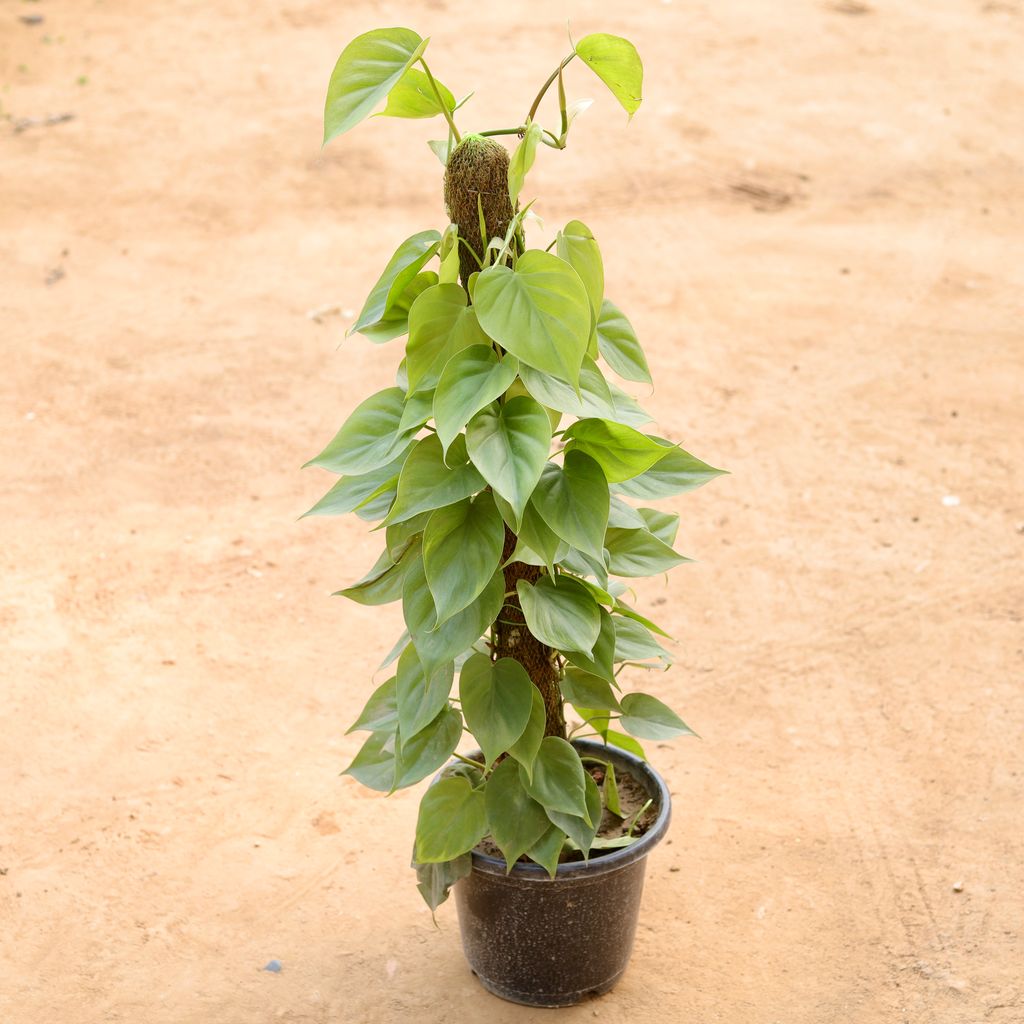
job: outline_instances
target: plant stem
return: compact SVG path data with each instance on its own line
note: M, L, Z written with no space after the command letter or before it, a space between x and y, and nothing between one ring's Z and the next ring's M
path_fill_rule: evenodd
M456 126L451 113L446 106L438 88L437 84L425 60L421 57L418 61L422 66L440 108L448 123L453 135L456 146L461 142L461 136Z
M548 89L559 76L563 68L576 56L575 51L561 61L558 67L549 77L541 88L534 101L527 116L526 121L528 123L533 121L541 102Z
M457 760L484 771L486 771L487 766L482 763L466 757L456 752L452 754Z
M510 135L522 135L525 130L525 126L520 126L515 128L499 129L486 130L478 133L481 137L486 137Z

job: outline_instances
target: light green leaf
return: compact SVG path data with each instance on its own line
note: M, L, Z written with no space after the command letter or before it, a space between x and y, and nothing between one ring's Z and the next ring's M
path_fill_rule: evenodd
M561 574L557 577L543 576L532 586L524 580L518 580L517 591L530 633L543 643L562 651L581 651L590 655L600 634L601 623L600 608L588 590L580 582Z
M673 548L646 530L609 528L606 535L605 545L609 553L609 572L615 575L626 577L645 577L665 572L678 565L692 560L676 553Z
M605 742L631 753L643 760L647 760L644 750L640 743L630 736L610 728L605 730L604 736Z
M603 545L608 519L609 497L607 481L598 463L583 451L568 451L565 455L563 468L551 462L545 466L532 498L533 505L544 521L557 535L573 546L603 562Z
M435 230L427 230L411 236L402 243L391 258L368 297L355 323L349 330L349 334L361 332L366 328L380 324L402 296L426 263L438 251L441 235Z
M347 729L346 734L356 731L365 731L389 733L394 731L398 723L397 686L397 678L393 676L374 690L356 721Z
M442 507L465 498L483 489L485 485L484 479L468 460L464 438L458 436L449 449L446 463L440 442L434 433L418 441L406 460L399 477L395 502L384 523L388 525L410 519L422 512Z
M611 813L620 818L625 818L620 801L614 765L610 760L605 767L605 776L602 791L605 806Z
M515 761L508 759L498 765L488 780L484 794L488 828L492 838L504 855L509 873L520 856L537 843L550 827L550 823L543 807L529 795L524 787Z
M406 71L423 52L428 42L411 30L402 27L372 30L353 39L341 53L330 78L324 113L324 144L351 128L369 115L380 100L384 98L401 79Z
M457 352L471 345L489 344L489 340L480 328L475 309L467 305L469 297L459 284L439 284L424 291L414 302L409 314L409 340L407 344L407 369L410 393L435 387L447 361Z
M426 577L436 609L436 625L439 625L474 601L494 575L501 559L505 535L504 525L490 492L484 491L473 500L467 498L433 512L424 532L423 557Z
M433 413L439 438L445 451L457 435L475 414L505 393L514 380L519 370L519 360L508 354L501 360L490 345L479 344L464 348L452 355L441 372L434 395Z
M653 639L649 631L640 623L631 618L613 616L616 634L614 659L617 663L626 662L641 662L653 659L659 659L667 666L671 664L673 659L670 653Z
M408 315L412 304L421 293L438 282L438 274L433 271L421 271L406 285L403 291L388 309L387 313L375 324L361 328L360 333L373 344L382 344L408 332ZM407 380L401 386L407 390Z
M404 742L409 740L432 722L447 704L454 677L454 662L448 661L440 665L428 676L424 671L414 645L409 644L398 659L396 682L396 695L399 729Z
M697 735L669 707L655 697L641 693L632 693L622 697L622 706L623 716L620 721L621 726L629 733L640 738L658 740L674 738L683 735Z
M508 178L508 187L511 206L515 209L526 176L533 165L537 146L543 134L542 126L532 121L527 127L526 132L513 153L509 163Z
M380 731L372 733L362 746L352 762L341 774L350 775L363 785L378 792L388 792L392 790L395 772L395 733L391 731Z
M390 91L385 109L375 116L385 116L416 119L432 117L441 114L446 110L451 113L455 107L455 99L452 93L435 78L435 83L443 101L439 102L426 74L418 69L410 67Z
M539 250L529 250L519 257L515 271L503 265L490 266L480 274L475 287L474 302L481 325L487 334L524 363L558 377L575 386L590 334L590 308L585 286L572 267L556 256Z
M613 692L610 683L604 678L597 676L575 667L569 667L562 682L562 691L565 698L575 706L581 706L601 710L620 710L620 705Z
M648 530L666 544L670 545L674 544L678 531L680 515L667 513L651 508L641 508L637 510Z
M360 475L372 471L393 460L409 444L409 435L401 432L400 427L404 406L404 392L395 386L376 393L357 406L334 437L319 455L307 462L305 466L318 466L337 474Z
M536 800L548 811L557 811L582 817L590 824L590 815L586 800L585 772L578 753L566 740L546 735L542 741L535 760L532 780L521 767L520 778L528 794Z
M387 549L383 552L371 570L359 581L334 593L332 596L343 596L363 605L372 606L386 604L399 599L402 595L405 575L413 564L421 562L419 543L407 545L397 562Z
M406 575L403 590L403 612L407 626L425 672L432 673L438 666L457 657L476 642L498 615L504 601L504 575L498 571L476 600L435 629L436 613L420 560L411 565Z
M366 473L344 476L312 507L301 518L317 515L338 515L354 511L376 492L380 487L393 481L397 482L398 475L412 445L411 440L392 461L385 463Z
M610 389L599 368L589 356L583 356L578 383L579 393L568 384L543 372L522 364L520 373L524 385L531 395L546 407L577 417L595 417L614 418L616 410Z
M643 68L641 59L635 47L627 39L607 34L591 34L582 39L575 45L575 52L598 76L610 90L621 105L631 117L642 103L642 88Z
M609 301L603 300L597 322L597 337L600 354L617 374L625 379L648 384L652 382L647 360L631 323L618 307Z
M667 455L667 450L655 440L630 427L601 418L588 418L576 422L565 431L563 437L568 443L565 449L581 451L591 456L601 467L610 483L624 481L642 473Z
M600 824L602 810L601 793L589 772L584 771L585 797L589 823L583 817L554 810L548 809L546 815L550 822L566 833L568 837L587 858Z
M435 154L443 166L447 166L448 159L452 148L454 140L450 137L445 140L432 140L427 143L432 152Z
M491 764L521 738L530 720L535 687L525 669L513 659L504 658L492 664L488 655L480 654L470 658L463 667L460 677L460 697L467 727L480 743L487 764Z
M614 413L607 417L619 423L638 428L652 422L653 418L636 400L612 382L608 382Z
M452 860L437 863L419 864L412 862L417 876L417 888L432 912L447 900L451 888L458 880L469 875L472 869L472 856L468 852Z
M432 389L429 391L421 391L415 394L407 395L400 427L401 432L415 433L430 419L432 412L434 393Z
M652 500L671 496L699 488L715 477L727 472L708 465L666 440L646 435L667 449L665 456L649 469L637 476L616 484L615 491L620 494L643 500Z
M406 549L411 541L421 535L431 514L430 512L424 512L417 516L401 523L388 526L385 531L385 541L387 549L393 560L398 560Z
M446 862L472 850L487 832L487 825L484 793L473 788L467 779L456 777L440 779L428 789L421 802L417 821L414 858L420 864Z
M665 630L648 618L637 612L630 606L616 599L613 610L621 615L631 619L641 624L651 631L671 640L672 638Z
M517 520L521 520L526 505L545 467L551 444L551 426L547 413L533 398L524 395L513 398L501 405L494 404L478 412L469 422L466 432L466 445L470 458L485 480L511 505Z
M542 741L546 724L546 712L543 697L535 685L531 697L531 712L527 725L520 737L508 747L508 751L512 758L520 764L528 779L532 779L534 763Z
M556 252L559 257L569 263L580 277L587 291L595 324L602 307L604 288L604 275L603 262L598 244L589 228L579 220L571 220L556 237Z
M432 722L408 739L403 738L400 726L396 738L395 779L392 791L412 785L438 770L452 755L462 735L463 726L461 714L450 705L446 705ZM458 850L453 856L464 851Z
M606 592L611 585L608 576L606 561L606 554L602 551L602 558L599 560L572 547L567 556L561 559L560 566L567 571L579 577L593 576L601 589ZM602 597L599 602L603 601Z
M555 878L559 860L565 841L566 835L553 824L544 835L527 852L527 856L536 863L545 868L551 878Z
M620 498L613 496L610 501L609 518L608 523L609 527L624 529L646 529L647 525L645 520L638 510Z

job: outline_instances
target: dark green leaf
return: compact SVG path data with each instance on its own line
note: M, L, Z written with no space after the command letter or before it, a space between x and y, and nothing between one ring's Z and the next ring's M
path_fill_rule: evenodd
M414 860L413 865L417 875L417 888L432 911L447 900L451 888L458 880L469 875L472 869L472 856L468 852L452 860L437 863L417 864Z
M408 446L409 438L400 428L405 399L404 392L397 386L376 393L357 406L334 437L321 453L309 461L305 466L318 466L338 474L359 475L368 473L395 459Z
M348 130L365 118L402 78L407 69L420 57L428 42L413 31L405 28L375 29L356 37L342 51L331 75L325 104L324 121L324 144Z
M586 800L585 773L578 754L568 742L558 737L546 736L542 741L534 763L532 781L524 769L520 768L520 776L526 791L548 811L554 810L583 817L589 823L589 811Z
M584 776L586 805L590 824L583 817L548 809L547 818L560 829L566 833L568 837L587 858L600 823L602 810L601 794L591 775L585 771Z
M573 667L568 667L561 686L564 697L575 706L581 706L594 709L620 711L620 705L613 692L610 683L603 678Z
M482 327L487 334L524 363L563 379L575 386L590 334L590 308L585 286L571 266L556 256L537 250L529 250L519 258L515 271L503 265L492 266L481 272L476 284L474 302Z
M526 505L545 467L551 444L551 427L547 412L530 396L517 396L500 405L494 404L478 412L469 422L466 432L466 445L471 460L484 478L512 507L517 520L521 520Z
M346 732L365 731L388 733L394 731L398 723L397 684L396 677L392 677L375 689L358 718Z
M631 693L623 697L622 702L623 717L619 720L621 725L628 733L641 738L658 740L668 739L683 735L696 735L679 717L676 713L655 697L640 693Z
M538 688L534 685L531 697L532 702L529 721L521 736L508 748L511 756L519 763L527 778L532 779L535 760L543 738L546 724L546 712L543 698Z
M500 562L505 538L504 524L489 492L484 491L473 500L467 498L433 512L424 532L423 557L426 578L434 601L438 625L473 602L492 578Z
M615 372L625 379L648 384L652 383L648 363L629 319L611 302L603 300L597 324L597 337L600 354L608 363Z
M467 727L481 745L486 764L491 764L521 738L530 721L535 688L525 669L511 658L504 658L492 664L488 655L480 654L472 657L463 666L460 678L460 697Z
M528 858L545 868L551 878L555 878L560 855L564 845L566 836L560 829L552 825L544 835L527 852Z
M446 862L471 851L487 832L484 793L474 789L465 778L444 778L431 786L421 801L416 829L415 860L420 864Z
M600 608L589 591L580 583L571 577L560 575L558 577L542 576L533 586L523 579L517 582L517 591L530 633L543 643L562 651L580 651L591 654L600 634L601 624Z
M396 693L399 727L403 742L408 741L430 724L447 705L454 677L454 666L452 660L441 664L428 676L424 671L414 645L410 644L402 653L398 661L397 670Z
M404 739L399 728L396 742L396 758L394 791L412 785L438 770L452 755L462 735L462 716L451 705L446 705L434 720L414 736ZM448 859L465 851L460 849L441 859ZM422 861L428 858L416 857Z
M611 615L602 607L600 611L601 623L600 633L590 656L571 650L564 652L567 659L585 673L606 680L606 687L614 678L614 665L613 661L615 637L615 630ZM593 587L585 581L581 581L597 602L602 599L595 591L600 592L600 588Z
M360 332L369 327L380 324L403 295L425 264L438 251L441 235L435 230L427 230L409 237L399 246L374 286L349 334Z
M353 761L342 773L353 777L363 785L373 790L386 793L392 790L395 774L395 733L391 731L378 731L372 733L363 745Z
M488 829L493 839L504 855L509 873L521 855L536 844L551 826L543 807L525 791L516 762L507 758L494 771L488 780L484 794Z
M490 345L473 345L455 353L445 365L441 373L434 396L433 413L439 438L445 450L475 414L505 393L519 371L519 362L515 357L507 355L501 361Z
M337 592L333 596L344 596L360 604L372 606L386 604L399 599L402 595L405 576L411 566L415 563L421 563L419 544L408 544L396 563L387 549L383 552L370 572L356 583Z
M572 546L602 561L604 540L608 519L609 495L607 482L599 465L588 455L580 451L566 452L563 468L549 462L543 469L541 478L533 494L534 506L550 529Z

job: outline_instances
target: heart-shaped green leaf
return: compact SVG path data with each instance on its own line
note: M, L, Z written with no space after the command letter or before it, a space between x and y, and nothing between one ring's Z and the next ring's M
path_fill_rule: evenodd
M627 39L607 34L592 34L581 39L575 46L575 52L600 78L631 117L642 103L642 88L643 68L641 59L635 47Z
M481 490L484 486L484 479L469 461L464 440L458 436L449 449L446 461L440 442L434 433L418 441L407 458L399 477L395 502L385 520L385 525L406 521L424 511L436 509L461 500Z
M586 289L595 323L601 310L604 290L604 275L603 262L599 247L589 228L579 220L572 220L556 237L556 251L558 256L570 264L580 277Z
M356 731L393 732L398 723L397 678L393 676L375 689L355 722L347 729L346 734Z
M585 797L589 821L580 816L548 809L545 816L567 835L580 850L586 859L600 824L602 809L601 794L592 776L584 771Z
M697 736L667 705L651 695L640 693L633 693L625 695L621 701L623 714L619 724L629 733L640 738L657 740L674 738L683 735Z
M389 92L385 109L375 116L384 116L417 119L428 118L453 111L455 107L455 99L451 91L435 78L433 84L438 88L436 93L427 75L417 68L409 67ZM441 98L439 103L438 92Z
M603 562L604 539L608 520L609 498L608 484L601 468L595 460L582 451L568 451L565 455L563 467L553 463L546 464L532 498L533 505L547 526L570 545Z
M409 739L403 738L399 727L395 746L396 757L394 790L413 785L439 769L451 756L461 738L463 729L462 715L447 703L434 720ZM455 855L465 851L459 850Z
M424 671L414 645L410 644L402 653L397 663L396 694L399 727L402 737L406 740L410 739L432 722L447 704L454 677L454 667L451 661L441 664L428 676Z
M457 352L471 345L489 344L489 340L478 324L476 310L468 305L468 296L460 284L437 284L425 291L414 301L409 314L409 340L407 346L407 369L410 393L435 387L441 373L449 359Z
M646 435L668 450L651 468L633 478L615 484L614 489L617 493L637 499L652 500L672 496L699 488L717 476L722 475L727 471L713 468L667 440Z
M433 413L438 436L445 451L457 435L475 414L504 394L515 379L519 369L519 361L511 354L499 359L492 346L480 344L465 348L451 356L441 372L434 395Z
M601 355L616 373L625 379L650 384L651 376L647 360L631 323L618 307L604 299L599 313L596 330L599 350Z
M366 328L374 327L381 324L405 293L426 263L438 251L441 235L435 230L427 230L409 237L398 247L371 291L355 323L349 330L349 334L361 332Z
M414 858L420 864L446 862L472 850L487 832L487 825L484 793L473 788L466 778L452 777L440 780L428 789L421 802L417 821Z
M513 659L505 658L493 663L487 655L472 656L464 665L460 677L460 697L467 727L480 743L487 764L491 764L521 738L530 720L535 688L525 669Z
M626 662L641 662L657 658L667 666L673 662L671 654L656 641L645 626L632 618L613 616L616 634L614 659L617 663Z
M609 528L606 534L605 545L609 553L609 571L614 575L626 577L645 577L658 574L691 560L679 554L668 544L645 529L627 529Z
M560 575L556 577L544 576L532 585L524 580L518 580L517 591L530 633L543 643L562 651L581 651L589 655L598 639L601 626L600 608L587 588L571 577Z
M609 483L624 481L644 472L668 454L667 449L656 440L643 434L631 427L602 418L589 418L579 420L568 428L563 435L567 443L567 450L578 450L590 455L601 467Z
M530 718L522 734L508 749L509 755L520 764L528 779L532 779L534 763L542 741L546 724L546 714L544 701L539 689L534 685L531 700Z
M586 801L585 772L578 753L567 741L558 737L545 736L535 759L532 780L521 767L520 778L528 794L536 800L548 811L557 811L582 817L590 824L590 815Z
M408 434L401 433L400 426L404 409L405 395L401 388L393 387L377 392L357 406L324 450L305 465L318 466L337 474L360 475L372 471L393 460L408 444Z
M509 873L521 855L533 846L548 830L550 823L543 807L529 795L523 785L516 762L507 758L493 772L487 782L484 796L488 829L493 839L504 855Z

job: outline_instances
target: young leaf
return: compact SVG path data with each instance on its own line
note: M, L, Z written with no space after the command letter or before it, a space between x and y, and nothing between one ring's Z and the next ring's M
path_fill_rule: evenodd
M692 560L679 554L669 545L645 529L627 529L609 528L604 542L609 554L609 571L614 575L626 577L645 577L664 572L678 565Z
M481 272L476 284L474 302L481 325L486 333L523 362L566 381L575 387L590 335L590 309L586 288L572 267L556 256L539 250L528 250L518 260L515 270L502 265L492 266Z
M609 497L607 481L598 463L583 451L568 451L565 455L563 468L551 462L545 466L532 498L533 505L549 528L569 544L603 562L603 545L608 519Z
M409 340L407 346L407 369L410 393L435 387L447 360L457 352L471 345L489 344L489 340L478 325L476 310L467 305L469 297L459 284L439 284L424 291L414 302L409 312Z
M708 465L666 440L646 435L667 449L666 454L648 470L632 478L616 484L614 488L617 493L640 500L652 500L672 496L699 488L715 477L726 472Z
M423 52L428 42L411 30L400 27L369 31L355 38L344 48L331 75L325 104L324 123L324 144L351 128L369 115L378 102L386 96Z
M420 561L412 565L406 575L403 590L403 613L425 673L432 673L438 666L457 657L479 639L498 615L504 600L504 578L502 572L497 572L478 597L467 607L436 628L436 612Z
M404 392L397 386L376 393L364 401L353 411L334 437L319 455L307 462L305 466L318 466L336 474L359 475L367 473L394 459L409 443L408 434L401 433L400 426L404 408Z
M427 143L432 152L435 154L443 166L447 166L448 159L454 143L453 139L449 134L449 138L445 140L431 140Z
M589 418L578 421L570 426L563 435L568 442L566 450L580 450L598 462L610 483L624 481L641 474L667 455L667 450L655 440L630 427L601 418Z
M575 579L563 575L556 577L544 576L532 585L524 580L517 581L517 593L531 634L545 644L562 651L581 651L590 655L600 634L601 623L600 608L588 590Z
M356 721L347 729L346 734L356 731L393 732L398 722L397 687L397 677L393 676L374 690Z
M424 531L423 555L426 578L436 609L436 625L439 625L474 601L491 579L500 562L505 538L504 524L489 492L484 491L473 500L464 499L433 512Z
M652 659L660 659L667 667L673 660L671 654L655 641L645 626L631 618L613 617L616 635L614 660L618 662L640 662Z
M409 740L432 722L447 704L454 677L454 666L452 660L441 664L428 676L424 671L414 645L410 644L402 653L398 661L396 681L396 694L399 728L403 740Z
M604 804L611 813L620 818L625 817L620 802L614 765L610 760L605 767L605 776L602 791Z
M499 360L491 345L479 344L465 348L451 356L441 372L434 395L433 413L439 439L445 452L456 436L475 414L504 394L515 379L519 369L519 361L510 354Z
M534 162L536 149L543 133L541 126L532 121L528 126L524 135L510 159L508 174L508 187L511 206L515 209L526 176Z
M392 461L384 463L364 474L344 476L313 506L301 518L317 515L338 515L354 511L376 492L381 486L393 481L397 482L398 475L412 445L411 440Z
M509 754L520 765L528 780L532 780L534 763L543 738L546 721L546 714L543 698L538 688L534 685L531 697L531 712L527 725L522 734L508 749Z
M517 396L500 405L492 405L478 412L468 424L466 432L466 445L470 458L485 480L511 505L517 521L521 520L526 505L545 467L551 444L551 427L547 412L530 396Z
M430 909L434 911L447 900L451 888L458 880L469 875L472 869L472 856L468 852L452 860L437 863L417 864L414 859L412 867L416 870L417 880L417 888Z
M491 764L521 738L529 723L533 704L534 687L526 670L513 659L503 658L492 664L488 655L479 654L470 658L463 667L460 678L460 697L467 726L481 745L486 763Z
M420 864L446 862L471 851L487 832L484 793L474 789L466 779L457 777L440 779L428 789L421 800L416 829L414 860Z
M459 436L449 449L446 462L437 434L431 434L418 441L407 458L399 477L395 502L385 520L385 525L405 521L421 513L459 501L481 490L484 486L484 479L469 461L464 440Z
M579 220L572 220L556 237L556 251L558 256L570 264L580 277L587 291L595 324L601 310L604 290L604 274L603 263L599 247L589 228Z
M543 739L535 761L532 780L528 777L526 772L520 767L521 781L528 794L536 800L548 811L557 811L582 817L590 824L590 813L586 803L585 773L579 755L566 740L556 737L548 736Z
M632 693L622 697L622 707L623 715L620 721L621 726L629 733L640 738L657 740L668 739L683 735L697 735L669 707L655 697L641 693Z
M589 821L580 816L549 809L546 813L547 818L560 829L566 833L568 837L580 850L587 857L599 827L602 809L601 794L591 775L584 771L585 797Z
M550 823L543 807L529 795L524 787L515 761L506 758L493 772L487 782L484 794L488 830L505 857L509 873L520 856L537 843L550 827Z
M642 103L642 85L643 69L641 60L635 47L627 39L607 34L592 34L581 39L575 46L576 54L592 69L611 91L620 104L631 117Z
M366 328L380 324L403 295L425 264L438 251L441 235L435 230L427 230L411 236L402 243L391 258L369 295L354 325L349 329L348 334L361 332Z
M446 109L450 114L455 108L455 99L451 91L435 78L435 84L442 100L440 104L427 75L418 69L409 67L389 93L385 109L375 116L383 116L418 119L431 117L442 114Z
M603 300L597 322L597 337L600 354L617 374L625 379L648 384L652 383L648 363L629 319L611 301Z
M413 785L439 769L451 756L459 742L463 731L462 716L447 703L434 720L412 737L404 739L400 727L396 737L395 778L392 791ZM459 855L464 850L457 850L451 856Z
M553 879L556 875L559 858L567 836L553 824L548 830L527 852L527 856L533 861L546 869L549 876Z

